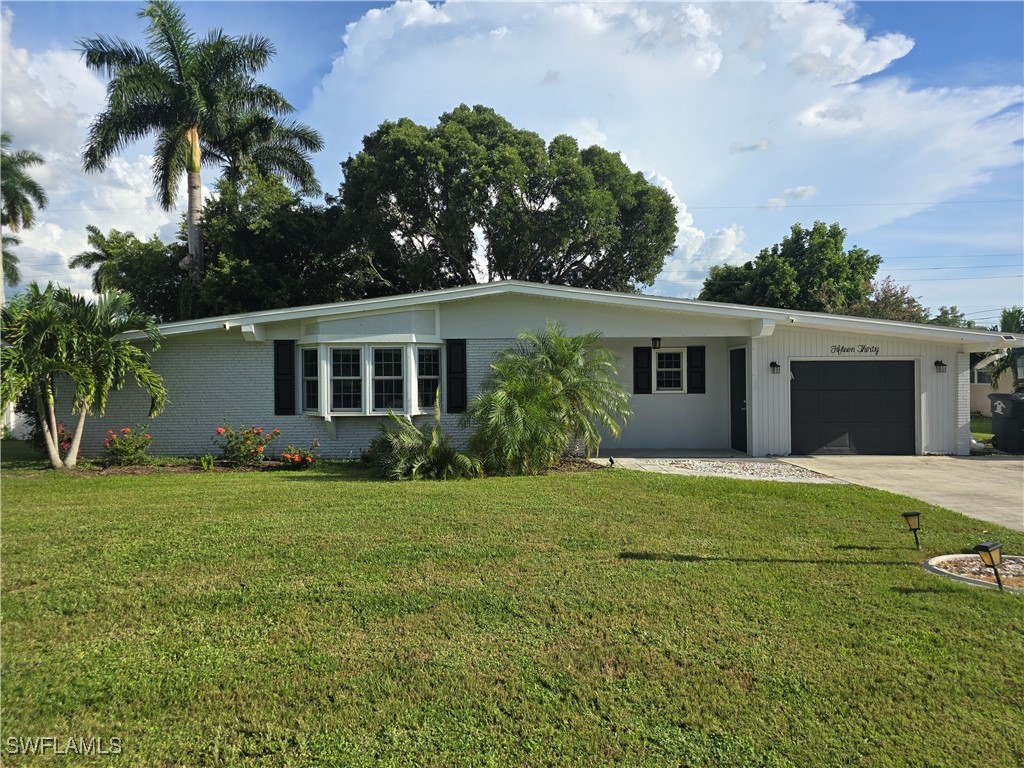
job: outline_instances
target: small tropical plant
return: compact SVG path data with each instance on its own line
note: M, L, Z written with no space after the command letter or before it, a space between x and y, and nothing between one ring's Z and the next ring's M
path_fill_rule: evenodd
M319 441L313 440L308 449L297 448L289 444L286 449L281 455L281 460L284 467L292 469L301 470L306 469L312 466L316 460L320 458L319 455L314 455L314 452L320 445Z
M391 424L382 426L379 435L374 438L364 458L374 467L381 477L395 480L410 479L433 479L444 480L476 477L481 474L482 466L478 460L454 448L441 426L440 395L435 400L433 426L428 433L413 425L409 420L392 412L387 415Z
M206 455L199 457L200 468L205 471L212 471L214 467L215 460L213 454L206 454Z
M488 472L496 474L533 474L548 470L574 444L582 445L588 457L596 454L600 446L602 428L616 438L621 432L621 427L632 413L628 394L616 378L618 370L616 355L601 345L601 333L595 332L570 337L561 323L549 322L543 331L525 331L519 335L517 343L497 356L483 391L473 400L464 421L476 425L470 444Z
M237 430L225 424L215 430L218 437L223 439L224 443L221 447L222 458L230 463L246 466L256 466L262 463L265 458L266 446L279 437L281 433L279 429L267 432L262 426L252 425L248 427L241 426Z
M104 461L111 466L126 466L146 464L151 460L147 452L152 443L152 436L146 431L149 425L143 425L133 428L125 427L116 432L108 429L104 442Z

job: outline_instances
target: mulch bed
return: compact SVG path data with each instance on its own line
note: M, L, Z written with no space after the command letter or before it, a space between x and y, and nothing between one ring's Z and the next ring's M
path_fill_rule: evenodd
M577 457L563 456L554 467L551 468L550 474L572 473L581 472L598 471L607 468L592 462L585 458Z

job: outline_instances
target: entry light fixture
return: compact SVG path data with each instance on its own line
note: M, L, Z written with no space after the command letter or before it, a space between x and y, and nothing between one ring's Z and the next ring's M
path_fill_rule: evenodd
M651 344L652 348L656 350L661 348L661 344L662 340L660 337L651 337Z
M975 552L979 555L984 565L992 569L999 589L1003 591L1003 587L998 569L1002 559L1001 552L1002 543L993 542L983 542L974 547Z
M781 365L775 361L771 361L770 366L771 374L776 375L781 374Z
M939 373L945 373L948 367L947 364L940 360L936 360L934 363L935 370Z
M919 551L921 550L921 546L919 538L920 522L920 512L914 511L902 513L902 515L908 526L909 530L913 532L917 549Z

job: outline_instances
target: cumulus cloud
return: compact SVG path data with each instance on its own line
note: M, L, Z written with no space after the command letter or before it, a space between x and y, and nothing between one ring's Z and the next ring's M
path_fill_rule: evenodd
M86 174L81 167L81 153L90 123L105 104L105 83L87 69L76 52L59 48L32 52L13 46L10 35L17 16L5 8L0 19L3 81L2 98L3 128L12 134L14 147L38 151L47 162L32 169L32 175L46 190L50 205L38 213L36 226L19 234L23 244L15 248L23 281L58 282L84 294L90 292L91 275L86 270L68 270L67 260L87 248L86 226L92 224L104 231L113 228L135 232L144 238L159 231L166 241L173 237L180 213L162 211L156 201L151 176L151 158L135 148L111 160L105 172ZM184 181L179 193L184 200Z
M951 199L982 184L993 170L1020 163L1020 116L1005 110L1022 101L1022 88L918 89L905 80L876 76L913 48L913 41L899 33L871 37L852 21L845 3L712 4L660 3L452 3L431 6L416 1L369 12L345 30L346 50L335 60L304 118L315 126L331 125L324 169L326 187L337 183L336 162L360 149L360 138L384 120L405 116L428 125L460 103L490 105L514 124L550 139L562 132L621 153L630 165L672 191L680 205L678 247L655 286L662 293L692 294L710 263L746 260L741 243L755 251L782 239L789 227L776 212L797 199L828 205L873 201L912 202L891 206L843 207L842 224L854 235L924 210L922 203ZM820 219L835 214L827 209L801 212Z

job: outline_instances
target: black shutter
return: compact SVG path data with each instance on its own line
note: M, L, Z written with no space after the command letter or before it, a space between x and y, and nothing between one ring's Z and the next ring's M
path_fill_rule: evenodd
M634 394L652 394L652 351L651 347L634 347L634 357L633 374L634 378L633 391Z
M706 355L705 346L687 347L687 393L706 393Z
M274 345L274 393L275 415L296 415L295 351L295 342L291 340L275 340Z
M446 343L447 354L446 365L447 384L446 388L447 408L447 413L463 413L467 407L466 340L462 339L449 339Z

